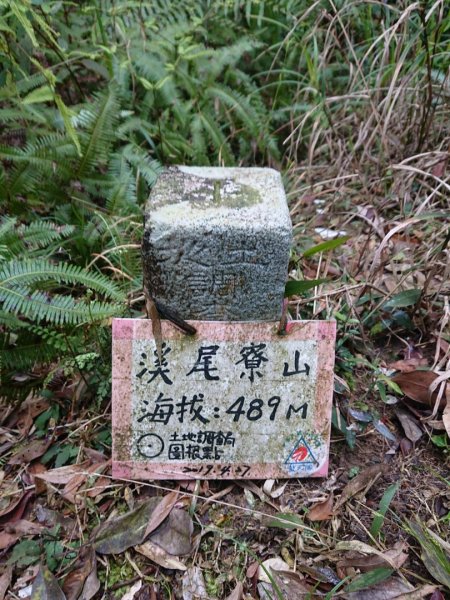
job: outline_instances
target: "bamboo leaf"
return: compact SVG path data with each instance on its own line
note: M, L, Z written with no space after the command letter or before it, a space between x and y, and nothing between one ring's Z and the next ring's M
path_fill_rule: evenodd
M351 236L344 236L342 237L336 238L319 244L308 249L303 252L302 257L307 258L315 254L332 250L346 243Z
M450 553L448 550L448 545L435 534L418 522L408 521L407 526L410 533L416 538L420 545L422 550L421 558L430 574L438 581L450 590Z
M406 290L400 292L396 294L385 303L383 304L382 308L385 310L389 310L411 306L417 303L419 299L422 292L420 289L415 288Z
M400 486L400 481L388 487L380 501L378 510L376 513L371 526L370 533L375 539L379 534L384 521L384 518L391 502L398 490Z
M384 581L390 577L394 572L395 570L381 567L360 575L359 575L350 583L349 583L345 589L347 593L360 591L368 588Z
M327 279L319 279L315 280L291 281L287 281L285 288L285 296L287 297L295 295L300 295L313 288L321 284L330 281Z
M82 154L81 147L79 139L76 131L72 123L71 118L71 112L64 103L60 95L56 94L55 97L55 101L57 105L61 115L67 132L70 138L71 138L77 149L78 154L81 158Z

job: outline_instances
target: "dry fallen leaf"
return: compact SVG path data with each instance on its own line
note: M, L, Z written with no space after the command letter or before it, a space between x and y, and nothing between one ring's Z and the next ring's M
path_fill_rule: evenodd
M192 542L193 524L192 519L186 511L174 508L169 515L159 527L151 534L149 539L170 554L177 556L186 555L190 553L192 549Z
M139 580L133 585L131 587L121 598L121 600L133 600L135 599L135 595L140 591L143 585L143 584L142 580Z
M313 594L313 590L307 583L305 579L301 574L291 571L287 572L283 571L278 572L273 569L272 573L274 577L275 581L283 596L283 598L293 598L297 599L306 598L311 598Z
M0 517L6 515L12 511L20 502L22 498L22 490L17 482L7 481L3 481L0 487Z
M155 508L159 503L157 498L151 498L151 499L139 505L136 509L121 516L110 519L100 526L93 534L94 539L93 544L96 551L105 554L117 554L122 552L131 547L142 543L146 536L146 529L152 514Z
M255 561L249 565L246 571L246 577L251 579L255 576L258 571L259 567L259 563Z
M12 455L8 462L12 465L28 463L38 458L44 454L52 443L52 437L47 439L42 439L34 440L29 443L25 446L21 448L16 452Z
M40 396L29 396L22 404L19 410L14 418L14 424L22 435L27 435L33 423L34 418L49 408L49 402ZM11 421L8 425L11 426Z
M84 584L81 596L80 596L79 600L89 600L95 596L99 590L101 585L100 581L97 574L97 559L95 553L93 553L92 569L85 581Z
M410 583L400 577L394 576L375 585L371 586L366 589L355 592L345 593L342 597L346 600L414 600L424 598L429 592L431 585L416 591ZM422 595L417 595L418 592Z
M401 424L407 438L414 443L418 441L422 436L423 432L419 425L417 421L408 411L401 409L397 409L395 413Z
M403 438L400 442L400 449L403 456L407 456L411 453L413 449L413 445L411 441L406 438Z
M389 364L387 366L388 369L395 370L399 371L403 373L408 373L416 370L417 367L424 366L424 367L428 365L428 362L426 358L408 358L410 359L399 360Z
M450 590L450 544L418 520L416 522L410 521L408 523L409 530L421 545L421 558L426 568L433 578L445 586Z
M408 592L397 597L395 600L421 600L432 594L428 600L445 600L445 597L441 593L434 585L426 584L422 586L411 592Z
M33 490L29 490L20 496L18 500L16 499L12 505L9 505L7 511L2 513L0 517L0 524L4 524L6 523L10 524L17 521L21 519L26 509L29 502L34 495Z
M44 565L42 565L39 570L32 587L31 596L31 600L66 600L65 596L58 584L57 580L48 568Z
M100 475L110 466L111 462L110 460L100 463L95 463L91 465L81 473L74 475L66 484L62 492L63 498L74 504L78 502L77 492L82 485L94 478L95 475ZM89 488L90 490L93 486L89 484Z
M100 476L93 484L89 486L88 490L85 489L84 492L90 498L95 498L107 490L111 485L111 481L110 477L106 476Z
M71 517L63 515L53 510L47 508L37 503L34 510L35 515L38 521L48 529L50 529L56 525L59 525L59 531L72 539L79 537L78 525L76 520Z
M450 437L450 394L447 394L446 403L446 405L443 412L442 419L448 436Z
M388 464L380 463L369 467L357 475L355 478L350 480L345 487L340 497L337 501L335 507L335 511L339 508L352 497L365 488L380 475L384 475L389 469Z
M431 174L436 177L438 178L442 178L445 176L447 165L448 160L448 156L446 153L446 155L435 163L431 169Z
M134 595L133 600L157 600L161 597L157 593L155 584L144 584Z
M168 494L161 499L156 506L152 513L146 529L144 539L152 532L165 520L172 510L174 506L178 500L180 495L179 492L173 491Z
M258 596L259 600L274 600L277 598L276 593L271 584L269 584L265 582L260 582L257 586Z
M6 523L4 526L5 531L9 533L13 533L19 535L20 537L30 535L32 536L40 534L44 528L42 525L23 519L20 519L11 523Z
M335 552L348 551L352 551L368 555L369 556L375 555L379 557L384 561L388 563L389 567L395 569L397 568L395 562L396 558L392 558L388 555L373 547L365 543L358 540L349 540L347 541L342 541L337 543L335 547Z
M258 584L258 590L261 600L278 600L280 597L287 600L303 600L315 598L313 589L308 586L304 578L298 573L290 571L278 571L271 568L271 575L276 586L274 590L274 586L264 581Z
M26 587L35 580L40 569L40 565L36 564L28 567L23 568L21 573L19 573L15 583L12 588L13 591L20 590ZM31 594L31 584L29 588Z
M69 465L52 469L42 473L34 474L35 478L40 479L49 483L63 485L67 484L74 476L85 471L91 465L90 461L85 461L79 464Z
M184 573L182 583L182 596L183 600L209 600L208 593L207 595L205 584L201 570L199 567L191 567Z
M243 584L239 581L236 586L232 592L227 596L225 600L242 600L243 594Z
M268 504L273 507L277 510L279 510L279 507L277 505L270 501L266 494L253 482L249 480L244 481L242 480L236 480L235 483L240 487L245 490L249 491L256 496L263 502Z
M7 591L10 585L12 577L13 570L12 566L7 566L4 570L0 577L0 600L4 600Z
M155 543L149 540L143 544L135 546L135 550L142 554L157 564L165 568L184 571L187 569L186 565L181 562L176 557L169 554L162 548Z
M319 521L328 520L332 518L333 512L333 500L334 502L333 494L330 494L326 500L321 502L316 503L311 507L306 516L308 520L313 521Z
M405 563L408 558L408 554L404 551L408 548L405 542L397 542L392 549L386 551L380 554L368 556L362 553L356 553L347 555L337 563L337 569L345 569L349 567L365 572L380 568L392 567L398 570Z
M340 582L340 578L334 570L329 567L316 565L309 565L303 561L299 561L297 564L297 569L299 573L306 574L318 582L326 583L336 585Z
M97 563L95 553L91 546L85 546L81 551L74 570L67 575L64 581L63 590L66 595L67 600L76 600L81 597L84 600L90 600L96 594L100 587L100 582L97 577Z
M0 531L0 550L5 550L17 542L20 537L18 534L12 533L8 533L4 531Z
M290 569L289 565L280 557L274 557L268 559L264 561L259 565L258 572L258 580L261 581L270 583L270 579L269 575L272 569L278 571L289 571Z
M401 373L393 377L392 381L400 387L405 396L416 402L426 405L429 407L433 408L437 397L437 392L430 394L429 388L438 376L437 374L431 371L425 371L418 370L407 373ZM445 399L442 399L440 403L440 409L444 408L445 403Z
M47 489L47 484L43 480L36 477L36 475L41 474L47 472L46 466L39 462L35 462L30 464L29 464L26 470L26 476L29 483L35 486L35 491L36 495L40 495L46 493Z
M274 499L278 498L283 494L288 483L287 481L276 489L274 489L275 479L269 479L264 482L263 488L263 492L267 495Z

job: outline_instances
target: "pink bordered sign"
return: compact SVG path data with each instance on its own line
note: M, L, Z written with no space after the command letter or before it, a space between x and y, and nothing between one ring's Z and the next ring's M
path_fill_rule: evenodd
M333 382L335 321L301 321L289 323L284 336L277 333L278 323L190 321L197 331L196 335L188 336L169 322L162 321L162 353L158 354L150 320L113 319L113 386L112 409L113 445L113 477L144 480L159 479L213 479L323 477L327 475Z

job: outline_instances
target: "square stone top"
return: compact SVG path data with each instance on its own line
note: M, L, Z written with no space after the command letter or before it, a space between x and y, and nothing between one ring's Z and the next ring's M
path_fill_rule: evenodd
M283 185L279 172L269 168L188 167L179 166L169 168L161 174L152 191L147 207L147 212L151 213L151 219L146 222L153 227L181 222L184 227L198 228L199 223L207 223L210 228L244 228L248 230L267 230L280 229L290 235L292 228Z
M175 312L184 319L231 320L235 321L276 319L280 317L292 238L292 227L280 173L271 169L251 168L179 167L166 169L156 182L147 205L142 250L144 277L153 297L161 304Z

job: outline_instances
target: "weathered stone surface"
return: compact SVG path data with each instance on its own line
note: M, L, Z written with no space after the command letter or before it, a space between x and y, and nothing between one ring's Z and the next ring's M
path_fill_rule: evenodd
M196 336L186 336L168 321L162 321L163 355L158 356L150 319L113 319L113 476L134 479L244 478L319 477L327 474L333 378L335 323L328 321L289 322L284 336L277 335L277 322L228 322L190 321L197 331Z
M159 178L148 201L143 246L143 264L149 286L154 297L186 319L221 320L273 320L280 316L292 235L292 228L280 174L272 169L245 168L176 167L166 170Z

